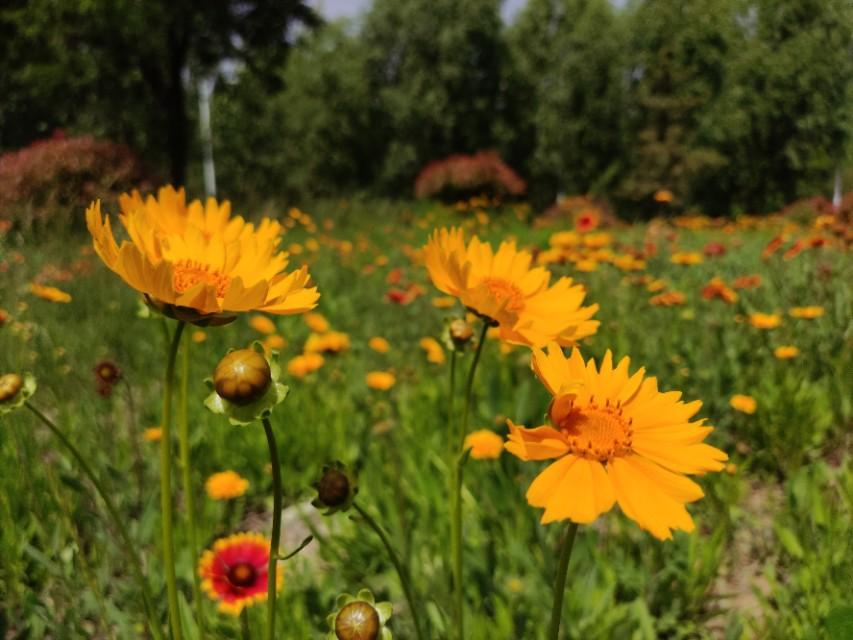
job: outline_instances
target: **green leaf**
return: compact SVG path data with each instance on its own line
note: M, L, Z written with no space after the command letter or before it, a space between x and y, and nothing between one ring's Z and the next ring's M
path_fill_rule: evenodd
M773 525L780 543L787 553L800 560L804 555L804 551L795 533L790 529L779 524Z
M825 622L826 630L831 640L848 640L853 637L853 605L845 605L834 609L827 615Z

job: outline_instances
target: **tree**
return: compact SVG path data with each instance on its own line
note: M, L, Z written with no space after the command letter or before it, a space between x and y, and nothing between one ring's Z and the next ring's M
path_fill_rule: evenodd
M385 117L385 127L370 133L383 140L385 145L383 169L380 179L385 188L410 189L414 177L426 162L457 152L471 152L494 145L493 122L503 109L500 65L504 57L499 0L406 0L376 0L366 19L362 37L368 49L369 86L381 102Z
M13 42L4 45L7 50L17 53L24 67L11 80L17 101L10 118L16 120L29 109L28 89L37 98L36 112L59 125L86 123L89 112L78 108L96 100L100 104L92 110L98 123L107 117L147 129L150 145L160 148L169 161L171 180L178 185L185 182L190 137L186 82L186 72L214 69L222 59L239 60L256 69L269 69L282 60L289 47L288 35L296 25L315 25L319 20L303 0L64 0L60 4L50 0L33 0L16 3L0 12L0 30L12 34ZM87 96L78 103L57 109L44 101L45 97L62 95L64 89L71 89L64 97ZM58 55L41 55L36 46L46 42L49 51ZM104 130L115 130L114 125L105 125ZM53 80L45 89L45 77Z
M552 199L557 192L584 193L603 190L611 185L623 153L625 80L622 31L608 0L530 0L510 32L514 113L519 124L519 142L527 146L520 149L526 160L521 166L528 172L540 192Z

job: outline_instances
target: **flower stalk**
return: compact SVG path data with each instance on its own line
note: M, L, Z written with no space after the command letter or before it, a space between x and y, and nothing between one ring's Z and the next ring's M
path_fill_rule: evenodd
M558 640L562 611L562 607L569 563L571 556L578 527L578 524L570 521L567 527L562 541L558 567L554 585L553 599L551 617L548 638L550 640Z
M462 544L462 522L463 518L462 499L462 487L464 472L464 464L468 457L464 455L464 442L467 432L475 377L489 325L484 320L471 364L469 368L466 382L462 418L459 422L457 432L452 440L453 445L449 462L451 475L451 551L454 605L454 624L457 640L465 640L464 625L463 557ZM455 352L451 364L451 412L453 405Z
M262 421L268 445L272 470L273 488L273 517L268 569L267 628L267 640L275 640L276 594L277 564L279 551L281 532L282 504L282 487L281 472L277 446L274 433L268 418L264 417Z
M353 507L369 527L375 532L382 542L397 572L406 599L412 616L413 623L418 640L424 640L425 637L422 631L419 614L419 609L417 605L408 572L394 548L387 534L381 526L355 501Z
M178 321L169 349L164 382L160 450L160 476L162 538L164 570L166 581L169 617L173 640L182 640L183 636L178 605L177 589L174 556L171 473L172 460L171 441L171 401L177 352L185 325L185 321Z
M188 395L190 352L190 340L184 340L181 351L181 363L179 395L178 421L179 450L182 481L182 489L185 502L187 523L188 527L190 550L193 557L198 557L198 538L194 497L195 493L192 484L190 457L188 412ZM193 572L193 590L200 640L206 638L204 607L201 588L200 578L197 572Z

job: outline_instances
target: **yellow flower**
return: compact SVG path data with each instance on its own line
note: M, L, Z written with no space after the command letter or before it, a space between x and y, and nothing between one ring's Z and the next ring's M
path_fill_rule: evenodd
M673 201L674 197L671 191L664 189L660 189L654 193L653 198L655 202L662 203L669 203Z
M71 295L55 287L32 284L29 287L30 293L40 298L51 302L64 303L69 303L72 299Z
M748 320L749 324L758 329L770 329L778 327L781 323L781 319L777 314L756 313L749 314Z
M376 390L387 390L393 387L396 383L396 378L392 373L384 371L371 371L366 376L366 382L369 388Z
M304 348L305 353L319 353L323 352L330 353L339 353L348 349L350 345L350 338L346 333L333 331L320 335L315 333L310 335L306 341Z
M704 262L704 258L702 254L697 252L676 252L671 255L670 260L671 263L679 265L694 265Z
M249 485L249 481L243 478L237 473L231 470L227 470L221 472L215 473L208 477L205 483L205 489L209 497L214 500L230 500L244 495Z
M322 314L314 312L315 313L309 313L304 316L304 320L307 326L315 333L322 334L330 330L330 325L327 319Z
M287 345L287 342L283 336L277 334L273 334L266 337L262 344L265 350L265 351L269 352L273 350L279 350L283 348Z
M373 336L368 342L369 348L379 353L387 353L391 347L385 338L377 336Z
M504 441L499 435L488 429L481 429L473 432L467 435L464 442L464 449L470 448L471 452L470 456L475 459L496 459L501 455L503 448Z
M551 425L528 429L509 423L510 433L505 449L524 460L557 459L532 482L525 497L532 506L544 508L542 523L568 519L578 523L590 523L617 503L625 514L659 539L670 539L672 529L693 531L694 524L684 505L704 497L701 488L684 475L721 470L727 457L725 453L702 442L712 430L703 420L689 421L701 407L700 401L683 403L679 392L660 393L655 378L645 378L644 369L629 375L629 358L624 358L614 368L609 350L598 369L592 359L585 362L576 348L568 359L556 344L551 344L547 353L534 348L532 365L537 376L553 397L548 413Z
M474 236L466 247L463 230L458 229L442 229L434 232L424 250L424 260L434 285L440 290L459 299L465 306L496 323L500 330L501 339L511 343L539 346L553 340L568 346L596 332L599 322L590 319L598 309L598 305L582 306L585 295L584 286L572 284L571 278L563 277L550 287L550 273L542 267L531 268L532 257L529 252L517 250L514 242L504 241L495 253L491 247Z
M748 414L754 414L757 407L757 402L753 397L741 394L735 394L730 399L730 406L736 410Z
M249 324L251 328L260 333L268 335L276 333L276 327L272 320L266 316L260 315L255 315L250 318Z
M445 361L445 356L443 348L435 338L428 336L421 339L419 342L420 347L426 352L428 362L436 364L443 364Z
M599 232L597 233L593 233L586 235L583 239L583 245L588 248L593 249L598 249L610 245L613 240L612 234L605 232Z
M598 263L596 260L588 259L582 259L575 262L575 269L580 272L588 273L597 271L598 267Z
M549 237L549 246L559 249L565 249L575 247L581 243L581 238L577 232L573 231L563 231L554 233Z
M450 308L456 303L456 299L452 297L448 296L440 296L432 298L432 305L437 308L442 309Z
M804 307L794 307L789 310L789 314L793 317L803 319L814 319L823 316L825 312L824 308L820 306L806 306Z
M152 427L150 428L146 428L143 433L143 439L148 442L157 442L161 440L162 436L162 427Z
M130 238L117 245L108 217L101 216L100 200L93 203L86 212L87 225L93 239L93 247L105 264L129 285L143 294L148 302L165 313L183 320L219 323L232 319L237 313L257 310L275 314L301 313L315 307L319 296L315 287L310 287L310 276L305 266L286 274L287 255L275 250L281 240L279 223L265 219L256 227L239 216L231 217L229 202L219 204L211 197L204 205L196 199L187 206L183 189L177 191L167 187L160 189L157 199L149 196L144 202L138 192L119 197L122 213L119 217Z
M323 356L318 353L304 353L306 354L296 356L289 361L287 367L289 374L297 378L303 378L308 374L321 368L325 362Z
M787 359L791 359L799 355L800 351L796 346L790 345L786 345L778 347L774 350L774 356L778 359L782 360Z
M202 330L197 330L192 333L191 337L193 342L197 343L201 343L205 341L207 337L206 333Z

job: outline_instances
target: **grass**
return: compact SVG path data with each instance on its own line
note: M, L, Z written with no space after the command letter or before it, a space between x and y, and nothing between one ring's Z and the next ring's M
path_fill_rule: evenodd
M842 249L827 247L804 252L791 260L759 255L783 222L777 222L695 230L656 224L611 229L616 244L640 247L649 240L661 249L643 271L627 273L605 263L589 274L553 265L587 285L589 300L600 303L601 328L583 349L598 359L608 347L659 378L661 386L705 402L700 415L718 428L708 441L728 452L734 467L699 479L707 497L691 507L698 531L661 544L615 510L578 532L564 607L566 638L830 638L827 616L850 601L849 586L853 580L851 426L853 393L851 335L853 263ZM546 247L551 232L522 222L510 211L492 211L488 222L425 203L319 203L309 210L320 229L312 235L299 224L284 239L304 246L293 262L307 261L322 293L319 311L351 339L351 347L302 380L287 380L292 393L274 415L285 486L285 553L313 532L316 540L287 564L277 624L280 638L321 638L337 594L367 588L396 606L390 623L396 638L414 637L399 582L380 541L366 525L344 513L322 518L309 505L322 463L339 458L360 470L358 503L381 522L409 568L431 639L446 637L450 611L446 463L448 365L428 364L418 339L440 335L447 312L430 304L437 293L406 250L420 248L432 226L465 221L493 242L512 235L523 245ZM90 242L84 234L54 237L43 231L39 237L0 236L0 300L9 317L0 330L0 371L33 371L40 383L33 402L65 429L106 483L126 520L165 617L165 590L159 553L158 446L141 439L144 428L158 425L166 344L160 319L139 317L139 298L84 249ZM0 447L0 638L128 638L141 636L142 602L99 501L69 458L30 415L19 412L1 419ZM545 638L561 525L542 526L523 494L540 467L505 455L495 461L469 461L464 484L467 626L471 640ZM269 532L272 500L266 443L261 426L235 427L203 408L207 378L224 352L259 338L243 316L230 326L205 330L206 341L192 344L190 386L191 460L203 545L239 528ZM520 347L503 354L492 340L485 347L470 425L506 433L505 418L530 426L539 423L549 398L529 370L529 355ZM176 469L176 549L182 606L189 617L194 567ZM247 495L230 505L212 502L202 491L205 477L232 468L251 482ZM736 303L702 299L701 289L714 275L729 281L747 274L761 275L761 286L740 292ZM118 363L126 380L106 399L96 393L92 368L103 357ZM287 343L282 361L299 353L310 331L298 317L273 319ZM726 254L689 267L669 263L671 250L700 251L710 240L726 245ZM31 296L27 285L41 274L73 296L71 304L54 304ZM406 306L386 301L390 271L427 292ZM660 279L687 297L683 306L651 306L648 281ZM239 623L204 603L216 638L237 638ZM392 370L398 383L388 392L368 390L364 377L369 370ZM770 331L751 328L742 318L755 311L780 313L783 325ZM752 416L733 411L728 401L736 392L753 396L759 406ZM788 316L790 306L821 305L826 313L813 321ZM790 343L801 350L794 360L777 360L772 349ZM366 347L370 336L385 336L392 350L382 355ZM265 608L256 606L249 617L255 635L262 634ZM69 282L56 282L56 270L74 270ZM311 235L320 242L317 252L303 248Z

